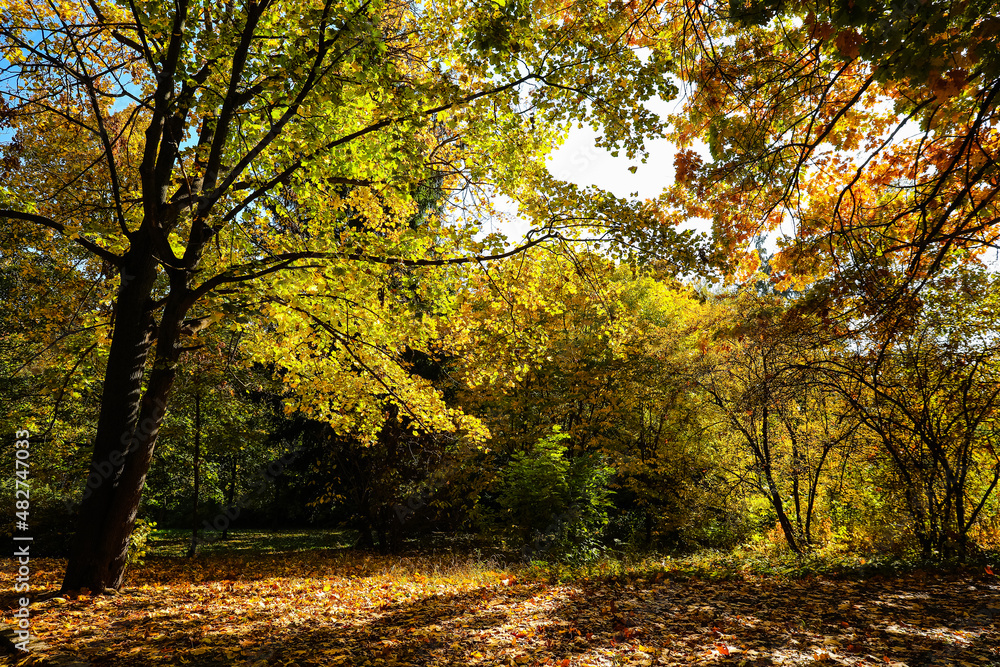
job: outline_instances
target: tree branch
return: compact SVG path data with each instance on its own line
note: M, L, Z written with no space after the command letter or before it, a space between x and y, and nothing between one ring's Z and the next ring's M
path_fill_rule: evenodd
M478 255L462 257L430 259L412 259L375 256L351 253L326 253L310 252L286 253L272 257L267 261L276 263L242 275L233 275L221 274L206 281L193 290L188 298L192 304L200 298L221 285L251 281L282 270L297 270L305 268L317 268L318 265L302 266L294 266L295 262L305 260L342 260L398 266L416 267L425 266L447 266L503 259L523 252L550 239L562 238L558 233L548 233L505 252L491 255Z
M65 226L45 216L6 209L0 209L0 218L13 219L35 223L55 230L63 234L67 234ZM70 238L93 254L116 267L121 269L122 258L82 236L77 235Z

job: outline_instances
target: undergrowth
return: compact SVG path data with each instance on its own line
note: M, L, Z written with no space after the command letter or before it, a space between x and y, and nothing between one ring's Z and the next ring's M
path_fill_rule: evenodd
M535 561L526 566L520 573L522 577L553 583L562 583L584 579L630 579L695 578L707 580L728 580L752 577L769 577L795 579L817 576L832 578L868 578L878 576L894 576L921 570L937 572L981 571L1000 572L1000 551L984 552L961 561L957 559L928 559L917 553L866 556L820 553L797 556L793 554L762 554L738 548L730 551L706 550L683 556L653 554L615 557L608 557L594 564L576 567L564 564Z

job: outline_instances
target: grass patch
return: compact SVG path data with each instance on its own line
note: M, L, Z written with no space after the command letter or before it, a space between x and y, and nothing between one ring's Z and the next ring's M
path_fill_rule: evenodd
M864 579L876 576L893 577L922 571L933 572L1000 572L1000 551L984 552L964 560L929 560L917 554L867 556L819 553L800 556L792 554L763 554L749 550L736 549L729 551L706 550L692 554L677 556L656 554L608 557L592 564L577 566L541 561L531 562L518 573L524 578L553 584L592 579L660 580L666 578L678 580L695 579L710 581L725 581L761 577L795 580L815 576L849 579Z
M919 554L863 556L821 552L803 556L778 552L763 553L754 549L707 550L685 555L643 554L608 555L600 560L581 565L541 561L526 563L498 554L488 556L460 541L438 540L436 546L413 542L400 554L389 556L384 562L409 577L419 570L426 576L445 575L453 584L457 573L464 572L478 580L473 571L508 571L525 580L555 584L591 580L686 580L725 581L762 577L792 580L813 576L854 579L862 579L874 576L897 576L920 571L940 572L981 571L986 567L1000 573L1000 551L985 552L964 561L933 561L922 558ZM257 529L230 531L227 540L215 539L219 535L210 533L199 547L199 555L250 556L312 551L344 550L356 543L357 533L350 530L306 529L275 531ZM178 529L157 529L150 536L147 557L185 557L190 541L190 531Z
M198 555L257 554L269 554L331 549L342 549L355 544L357 536L356 531L340 529L306 529L275 531L259 529L230 530L225 540L220 539L220 533L201 534L202 541L198 547ZM182 557L187 555L191 537L191 530L177 529L156 529L150 536L147 548L147 558L168 557Z

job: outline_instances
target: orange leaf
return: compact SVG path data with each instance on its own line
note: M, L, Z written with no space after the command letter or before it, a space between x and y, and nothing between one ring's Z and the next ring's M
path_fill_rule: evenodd
M858 57L860 53L859 46L865 42L863 37L852 31L848 30L844 30L839 33L834 42L837 49L843 57L852 59Z

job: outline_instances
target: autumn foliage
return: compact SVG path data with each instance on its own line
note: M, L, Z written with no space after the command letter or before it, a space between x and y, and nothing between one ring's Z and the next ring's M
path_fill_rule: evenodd
M797 661L953 660L956 645L994 659L988 605L963 629L949 611L963 584L985 599L1000 544L1000 164L1000 17L993 2L825 3L798 1L307 0L11 2L0 11L0 450L13 461L15 432L31 433L31 512L2 518L11 531L32 531L39 561L37 633L84 656L122 664L175 661L412 664L666 664L778 660L777 645ZM637 163L660 138L677 148L660 195L643 201L552 176L546 160L574 127L598 131L597 147ZM818 602L809 582L771 582L761 571L827 575L826 564L881 562L972 568L949 580L910 578L888 585L822 579L838 614ZM246 530L307 528L346 539L279 561L255 543L237 558ZM666 560L706 552L739 554L741 583L711 584L709 570L679 571ZM183 531L186 560L156 552L173 530ZM4 474L1 498L10 507L27 471ZM514 221L530 230L518 241L497 232ZM946 603L911 603L924 584ZM795 599L806 609L801 629L788 609ZM455 575L433 568L446 549ZM906 635L910 650L892 646L888 632ZM250 637L275 631L267 647Z

